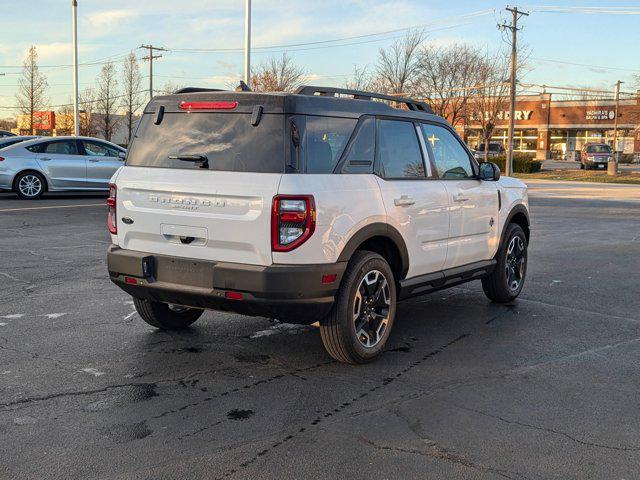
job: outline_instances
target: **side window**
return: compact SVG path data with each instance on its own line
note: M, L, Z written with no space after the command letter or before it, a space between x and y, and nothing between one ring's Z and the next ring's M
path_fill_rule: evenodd
M342 169L342 173L372 173L373 169L375 149L375 119L371 118L366 118L362 123L356 134L356 135L350 146Z
M433 153L433 158L439 178L444 179L449 179L472 178L475 176L470 157L460 143L450 131L443 127L430 124L422 124L422 129L425 140Z
M332 173L350 137L358 120L352 119L329 117L317 117L307 116L306 121L305 141L306 151L306 173Z
M118 152L113 148L103 143L85 140L82 140L86 155L91 156L114 157L118 157Z
M41 151L43 153L53 154L76 155L78 154L76 142L73 140L67 140L65 141L55 141L46 143L44 147Z
M46 146L46 143L37 143L39 144L32 145L25 147L28 150L32 152L37 153L42 152L44 147Z
M425 178L425 172L423 160L416 131L413 123L404 121L386 120L379 120L378 125L378 155L382 175L386 178Z

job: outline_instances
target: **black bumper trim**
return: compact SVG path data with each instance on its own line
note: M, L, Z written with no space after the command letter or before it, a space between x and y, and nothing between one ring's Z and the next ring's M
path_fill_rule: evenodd
M122 289L134 297L194 307L235 312L246 315L271 317L294 323L313 323L328 313L332 305L347 263L303 265L278 265L262 266L181 258L122 249L112 244L107 251L108 268L111 280ZM243 300L232 300L225 297L227 291L242 292ZM336 280L330 284L322 284L322 277L326 274L336 274ZM137 284L126 283L125 277L135 277Z

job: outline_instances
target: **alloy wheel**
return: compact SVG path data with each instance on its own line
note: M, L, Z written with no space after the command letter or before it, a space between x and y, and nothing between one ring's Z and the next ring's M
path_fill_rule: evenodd
M512 292L517 291L521 284L525 273L526 263L526 252L524 243L521 237L516 235L511 240L507 249L507 256L505 270L505 274L508 287Z
M356 291L355 295L353 311L353 320L355 328L356 336L358 340L364 347L371 348L377 345L383 337L389 321L391 303L391 299L389 285L386 278L383 273L377 270L372 270L363 277Z
M41 192L43 187L42 182L36 175L29 174L24 176L19 180L18 184L18 188L21 194L27 197L33 197L38 196Z

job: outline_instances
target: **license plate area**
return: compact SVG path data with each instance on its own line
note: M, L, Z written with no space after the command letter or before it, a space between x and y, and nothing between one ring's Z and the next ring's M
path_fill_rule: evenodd
M196 287L213 289L213 264L185 259L160 257L156 257L156 280L162 282L171 283Z

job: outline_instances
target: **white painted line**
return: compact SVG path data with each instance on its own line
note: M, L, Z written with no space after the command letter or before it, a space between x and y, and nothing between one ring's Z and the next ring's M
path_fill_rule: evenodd
M0 322L0 326L6 326L7 324L8 323Z
M68 205L53 206L35 207L29 207L6 209L0 209L0 212L11 212L18 211L35 210L54 209L75 208L86 207L101 206L106 208L106 203L101 203L97 204L90 204Z
M45 314L39 315L51 319L55 319L68 314L66 313L51 313L49 314Z
M95 368L84 368L80 371L91 374L97 377L105 374Z
M12 314L0 316L0 318L7 319L17 319L22 317L25 315L20 313L21 314Z
M130 318L135 314L138 312L134 311L124 317L123 320L126 320Z

